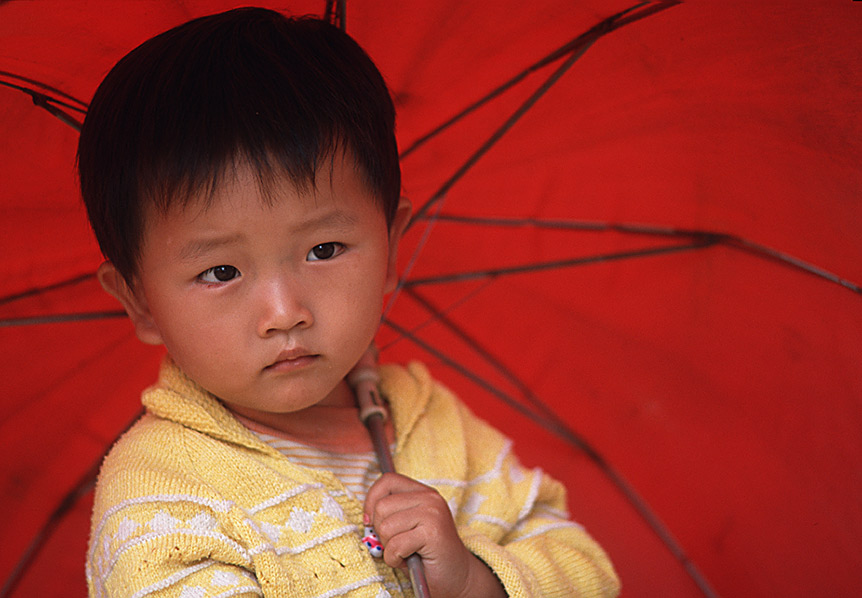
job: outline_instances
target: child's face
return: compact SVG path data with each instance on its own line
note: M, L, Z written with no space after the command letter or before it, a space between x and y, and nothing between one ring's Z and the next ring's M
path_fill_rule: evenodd
M186 209L176 208L163 217L152 210L146 223L137 283L125 301L139 337L147 343L164 344L173 359L189 377L244 415L293 412L315 404L341 404L351 397L343 379L372 341L380 320L384 294L394 286L396 242L409 214L409 204L401 204L391 237L381 209L349 159L336 159L331 175L328 167L320 168L315 191L300 192L286 179L274 186L274 203L270 206L261 198L255 179L247 169L241 169L235 179L223 182L209 207L193 202Z

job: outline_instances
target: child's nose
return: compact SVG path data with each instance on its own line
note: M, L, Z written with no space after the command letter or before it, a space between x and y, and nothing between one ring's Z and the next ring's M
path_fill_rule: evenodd
M266 336L279 331L287 331L297 327L305 328L313 324L313 316L304 297L301 286L298 282L281 277L267 281L261 285L259 301L260 305L258 331L261 336Z

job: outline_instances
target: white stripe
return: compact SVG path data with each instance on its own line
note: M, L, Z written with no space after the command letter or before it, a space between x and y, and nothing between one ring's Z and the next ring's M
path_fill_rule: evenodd
M446 486L460 488L470 487L484 483L500 476L503 462L511 450L513 445L512 441L507 441L498 454L494 465L492 469L477 477L467 481L450 479L426 479L418 480L423 484L431 486Z
M494 517L487 515L477 514L469 518L468 524L474 521L479 521L490 524L498 526L502 528L507 531L511 530L512 524L509 522L500 518Z
M353 458L348 459L342 458L334 458L328 455L310 455L287 453L282 452L288 459L295 464L301 465L313 469L328 469L330 466L349 469L361 467L366 467L377 462L373 456L358 455Z
M276 549L276 554L280 555L287 554L295 555L321 544L350 533L358 532L358 527L354 525L348 525L330 532L298 546L290 547L281 547Z
M246 511L248 514L252 515L271 507L284 502L307 491L311 490L320 489L325 486L321 483L316 483L312 484L305 484L295 487L288 491L265 501L257 505Z
M365 476L367 471L371 469L377 469L373 464L367 466L363 464L353 466L347 465L341 465L333 463L328 465L326 469L340 479L351 478L361 478Z
M330 598L342 595L357 589L377 583L381 583L386 579L382 576L375 576L352 583L342 587L325 592L314 597L315 598Z
M558 529L571 528L575 528L582 531L586 531L582 525L568 521L562 521L560 522L556 522L538 527L523 535L518 536L512 540L515 541L519 541L524 540Z
M537 468L532 470L533 478L527 498L517 518L518 521L525 519L532 509L535 503L539 491L539 487L541 483L543 473L541 469Z
M294 456L301 459L316 460L329 460L342 461L373 460L376 458L374 452L346 453L338 453L312 449L298 449L288 446L280 446L272 444L272 446L287 456Z
M150 495L141 497L126 499L106 510L92 535L93 540L88 551L88 562L95 562L95 552L101 544L94 540L100 538L108 519L118 512L128 507L161 502L170 503L189 502L210 508L217 512L225 513L235 504L228 500L217 501L190 495Z
M449 479L418 479L419 482L425 485L434 487L441 486L445 486L459 488L465 488L471 484L467 481Z
M247 551L239 544L224 534L213 532L201 532L190 529L173 529L167 532L152 532L138 537L123 544L117 549L112 558L106 571L102 572L103 577L109 576L123 552L133 548L138 545L157 538L162 537L169 536L173 534L183 534L195 537L199 537L210 538L225 543L242 556L248 564L251 564L251 554Z
M295 465L314 470L327 472L334 476L349 492L351 497L362 503L371 486L381 474L374 452L354 453L337 453L328 451L259 433L256 433L259 438L280 452Z
M252 557L267 551L271 551L278 555L289 554L299 554L299 553L336 538L352 532L358 532L358 527L354 525L350 525L332 531L304 544L293 547L283 547L277 548L272 544L268 542L259 545L249 550L248 553ZM254 523L253 520L245 520L250 523Z
M541 504L536 507L535 512L537 514L542 514L543 516L557 518L557 519L568 520L569 518L569 513L563 510L554 508L546 504Z
M507 440L499 454L495 463L494 470L495 472L499 473L502 469L503 462L510 453L513 447L513 441Z
M248 586L244 587L238 587L219 594L212 598L228 598L236 595L242 593L248 592L252 592L257 594L263 597L263 593L260 587L254 586Z
M168 577L157 583L144 588L133 594L131 598L141 598L146 595L169 587L181 580L201 570L209 567L215 564L215 561L205 561L197 565L186 568Z

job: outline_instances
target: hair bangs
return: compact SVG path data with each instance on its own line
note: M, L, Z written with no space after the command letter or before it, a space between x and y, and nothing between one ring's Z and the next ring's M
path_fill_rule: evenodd
M263 197L272 200L271 187L277 178L286 177L299 189L313 188L319 166L338 151L350 151L390 225L400 196L400 169L394 134L395 111L385 83L370 58L351 38L331 25L314 18L288 19L272 10L244 8L194 20L146 41L115 65L96 92L82 130L78 158L82 192L94 230L103 252L127 278L136 270L147 203L164 213L193 201L210 201L219 185L240 165L248 164L257 175Z

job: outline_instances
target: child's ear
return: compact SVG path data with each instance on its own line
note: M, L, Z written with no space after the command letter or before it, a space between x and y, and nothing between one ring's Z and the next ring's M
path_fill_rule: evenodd
M397 263L397 252L399 242L409 223L412 212L412 204L407 198L401 197L398 204L395 216L390 227L389 238L389 257L385 291L387 293L394 291L397 285L398 280Z
M163 344L163 340L159 331L153 320L142 292L138 292L129 285L125 279L111 262L106 261L100 265L97 271L97 278L104 289L121 303L134 326L137 337L144 343L156 345Z

